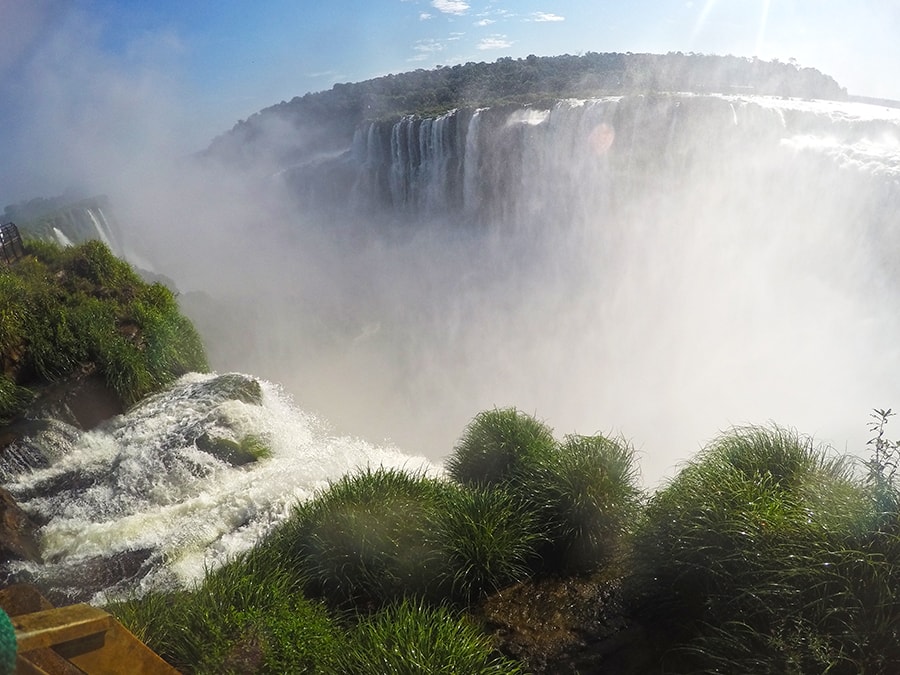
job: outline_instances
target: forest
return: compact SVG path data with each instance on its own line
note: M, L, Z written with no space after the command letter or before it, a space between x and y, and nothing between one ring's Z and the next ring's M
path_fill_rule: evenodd
M434 116L458 107L483 107L507 104L538 105L563 98L583 98L665 92L680 92L765 95L814 99L845 100L848 93L833 78L813 68L772 60L675 52L664 55L649 54L588 52L582 55L565 55L549 57L502 58L494 62L469 63L387 75L357 83L336 83L330 90L305 94L264 109L245 120L239 121L231 130L215 139L205 154L222 158L248 160L247 146L261 139L271 124L286 123L303 132L307 150L328 150L336 140L348 141L359 124L367 121L396 119L404 115Z

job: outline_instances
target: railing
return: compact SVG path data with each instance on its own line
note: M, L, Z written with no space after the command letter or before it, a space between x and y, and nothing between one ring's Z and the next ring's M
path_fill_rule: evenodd
M16 675L49 675L72 673L71 667L76 666L77 672L92 675L178 675L178 672L134 636L111 615L104 611L86 604L78 604L11 617L16 636L18 651Z
M10 222L5 224L0 225L0 259L8 265L24 257L25 253L19 231L16 225Z

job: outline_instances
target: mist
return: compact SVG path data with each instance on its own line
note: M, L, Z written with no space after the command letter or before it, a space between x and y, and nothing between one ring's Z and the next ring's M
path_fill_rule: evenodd
M262 156L250 167L193 158L183 139L190 124L184 87L153 55L166 44L147 44L126 70L105 61L85 37L88 25L63 30L33 61L29 90L34 111L34 165L28 169L59 190L70 184L109 195L122 230L123 255L138 266L173 280L184 309L201 329L214 370L248 372L281 384L301 407L329 421L336 430L438 460L446 456L474 414L487 408L513 406L546 421L558 434L620 434L637 448L645 484L652 487L721 431L736 424L777 422L850 452L864 453L869 411L900 401L896 273L885 251L897 241L885 225L897 202L896 174L881 176L850 150L868 142L896 148L897 137L867 138L821 146L822 130L778 138L768 113L748 105L734 112L741 134L729 135L720 108L679 113L677 128L664 125L672 111L602 109L616 140L590 147L591 126L548 137L540 120L510 118L507 129L535 142L521 164L482 163L476 186L506 185L507 193L494 209L483 199L458 212L434 202L404 212L377 207L347 191L346 202L326 208L299 197L294 175ZM283 125L266 129L273 147L286 138Z
M722 126L723 106L680 113L681 131L656 135L649 118L630 135L620 128L619 150L572 152L582 129L536 141L520 164L482 162L482 171L499 170L516 181L501 208L466 214L444 210L439 200L404 213L353 205L323 212L297 200L290 181L237 175L219 165L206 165L130 203L123 219L132 228L133 256L177 281L185 309L202 329L215 369L248 371L284 385L300 406L329 420L338 430L438 460L447 455L471 417L484 408L514 406L544 420L562 434L620 434L638 449L645 483L653 486L717 434L734 425L775 423L796 428L842 450L864 455L869 411L896 401L898 367L895 270L884 252L896 240L886 225L884 181L872 179L872 169L771 138L757 138L769 122L754 122L738 138L696 149ZM544 127L512 118L508 125L539 135ZM766 112L750 103L736 113L747 121ZM701 112L710 127L693 129ZM480 175L486 190L498 176Z

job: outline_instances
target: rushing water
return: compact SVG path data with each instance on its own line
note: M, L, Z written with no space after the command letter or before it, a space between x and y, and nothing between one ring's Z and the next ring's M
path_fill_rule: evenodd
M46 565L20 565L16 573L31 575L45 586L83 596L86 590L100 592L108 583L118 592L186 584L202 577L204 570L249 547L290 512L291 506L355 467L376 466L434 469L426 460L352 438L335 436L318 419L299 410L279 387L261 380L261 404L234 396L227 383L247 377L191 374L124 414L87 433L57 425L22 443L44 447L43 468L24 470L20 462L8 461L3 467L9 488L27 511L44 523L40 539ZM202 434L238 440L251 434L271 451L270 457L237 468L198 448L197 440ZM87 578L78 570L93 570L98 579ZM121 560L134 553L141 552L128 564ZM118 573L108 568L117 566L131 569Z

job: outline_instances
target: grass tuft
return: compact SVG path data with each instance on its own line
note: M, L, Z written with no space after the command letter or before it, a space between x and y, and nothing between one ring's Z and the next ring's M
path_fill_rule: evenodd
M537 518L505 490L448 486L441 508L434 513L429 537L436 543L441 561L441 584L449 598L472 601L527 577L537 555L537 547L543 540Z
M453 452L444 464L449 477L462 484L470 486L497 486L516 481L517 477L531 473L551 459L556 450L556 442L550 428L533 417L512 408L487 410L479 413L467 427Z
M377 607L406 595L431 595L436 589L440 572L439 553L428 532L432 516L442 499L443 485L436 480L420 474L409 474L400 470L380 468L376 470L368 469L342 478L312 500L300 506L295 516L295 522L288 525L301 566L310 576L310 591L323 596L333 606L365 606Z
M519 664L496 653L489 638L468 619L449 609L441 607L431 607L408 600L404 600L364 619L349 631L348 646L339 656L338 673L394 673L431 675L464 673L474 675L512 675L524 672Z
M896 658L896 626L900 620L900 585L887 573L898 552L896 538L885 534L874 536L875 511L869 491L854 475L851 464L790 430L774 427L739 428L715 441L651 499L635 539L629 595L643 624L655 633L661 649L671 650L666 662L671 672L862 672L849 664L864 664L866 673L875 659Z
M208 574L204 581L192 591L149 594L141 598L115 604L107 608L127 627L169 663L184 673L212 674L235 672L269 673L273 675L290 672L319 673L335 673L335 658L342 649L343 637L323 606L305 599L300 590L301 581L277 561L251 552Z

